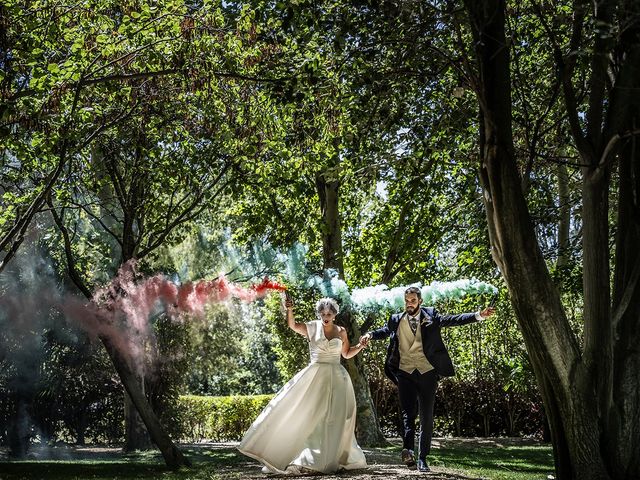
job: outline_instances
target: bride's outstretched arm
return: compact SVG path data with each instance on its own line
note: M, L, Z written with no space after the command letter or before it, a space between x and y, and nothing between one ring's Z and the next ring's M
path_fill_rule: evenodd
M347 334L345 329L340 330L340 336L343 342L342 351L342 356L346 359L352 358L356 355L363 349L365 345L361 343L351 346L350 345Z
M306 337L308 336L307 327L305 323L299 323L295 321L293 311L293 300L289 294L285 290L285 301L284 303L286 311L286 317L288 326L294 331L299 334Z

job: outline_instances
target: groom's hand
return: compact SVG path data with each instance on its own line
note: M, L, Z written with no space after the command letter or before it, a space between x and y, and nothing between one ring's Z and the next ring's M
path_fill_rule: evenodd
M363 347L367 346L368 343L371 338L371 337L370 333L366 333L360 337L359 342Z
M480 311L480 315L484 318L485 318L489 317L495 313L496 309L495 307L490 306Z

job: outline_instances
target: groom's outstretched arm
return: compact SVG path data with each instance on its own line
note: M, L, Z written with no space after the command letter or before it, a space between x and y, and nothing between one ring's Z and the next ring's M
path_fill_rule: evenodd
M373 330L361 336L359 342L366 345L370 339L377 340L386 338L390 336L391 332L390 324L392 320L392 315L385 325L379 329Z
M487 307L481 311L454 315L441 315L436 311L434 310L434 320L440 327L459 326L480 321L492 315L495 311L495 307Z
M477 317L477 312L469 313L465 313L453 315L440 315L437 311L433 318L437 324L442 327L454 326L458 326L476 322L482 319L478 315Z

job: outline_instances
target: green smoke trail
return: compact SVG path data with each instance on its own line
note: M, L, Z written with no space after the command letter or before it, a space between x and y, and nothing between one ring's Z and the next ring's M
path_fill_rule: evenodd
M405 285L389 288L385 285L380 285L353 290L351 294L351 301L356 309L363 311L372 311L382 309L402 310L404 306L404 291L411 286L416 286L420 288L424 304L429 305L446 300L459 300L469 295L498 294L498 289L491 284L473 279L463 279L449 282L435 282L424 286L420 284Z
M285 253L279 252L268 244L253 245L252 255L242 254L239 250L230 248L232 242L228 244L224 255L228 267L233 267L234 271L248 272L251 278L251 272L266 271L283 273L281 279L291 286L314 290L321 296L335 298L343 307L365 312L384 310L402 310L404 306L404 291L410 286L420 287L425 306L447 300L458 300L471 295L495 295L499 291L496 287L488 283L474 279L464 279L447 282L434 282L428 285L416 284L396 286L390 289L387 285L379 285L355 289L351 289L335 270L325 270L322 276L311 274L308 266L308 247L300 243L296 244Z
M334 270L326 270L322 276L316 275L310 275L305 263L308 248L298 243L286 254L281 255L280 260L285 264L285 280L293 285L303 285L308 288L318 291L321 296L335 298L343 308L352 308L363 312L376 311L383 309L400 310L404 309L404 291L410 286L416 286L420 288L425 305L429 305L446 300L458 300L471 295L494 295L498 293L498 289L491 284L475 279L464 279L446 282L434 282L428 285L416 284L398 286L391 288L384 284L351 290L343 279L339 278L338 272Z

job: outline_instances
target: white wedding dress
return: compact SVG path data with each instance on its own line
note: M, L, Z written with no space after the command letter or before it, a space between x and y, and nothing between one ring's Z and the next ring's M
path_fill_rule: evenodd
M354 391L349 375L340 363L342 340L338 338L326 340L321 321L307 322L310 356L310 364L299 372L276 394L247 431L238 447L240 452L263 463L268 470L274 473L297 473L301 467L323 473L334 473L342 469L357 469L366 467L366 459L355 438L356 408Z

